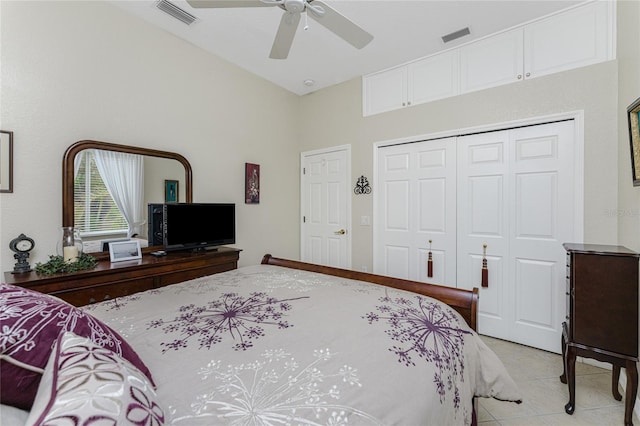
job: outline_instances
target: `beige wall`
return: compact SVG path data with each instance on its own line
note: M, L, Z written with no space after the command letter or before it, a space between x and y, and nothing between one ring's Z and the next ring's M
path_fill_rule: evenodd
M37 241L30 262L45 261L55 252L61 220L61 166L63 152L73 141L92 139L179 152L191 161L194 179L194 202L235 202L237 206L237 247L242 248L241 264L256 264L265 252L292 257L298 256L299 237L298 220L298 151L295 125L283 125L281 118L295 116L299 101L298 97L209 54L106 3L98 2L23 2L1 1L1 54L0 128L15 131L14 176L14 193L0 195L0 271L12 270L15 261L8 247L9 241L23 232ZM262 177L261 205L244 205L244 162L260 163Z
M373 145L377 142L515 120L580 110L584 111L585 185L585 241L607 244L617 242L617 215L610 213L618 208L617 193L617 87L617 62L610 62L521 82L364 118L361 109L361 81L356 79L302 98L301 113L300 149L303 151L344 144L352 144L353 164L353 181L362 174L373 180ZM372 268L372 227L359 225L361 215L373 216L373 196L353 195L353 237L352 268L359 269L363 266Z
M640 94L639 34L640 8L637 2L618 2L619 60L365 118L361 111L361 80L357 79L299 98L107 4L95 2L1 2L1 55L0 128L15 131L15 193L0 195L0 270L11 270L14 261L7 247L10 240L22 232L34 238L37 245L31 261L43 261L54 252L61 218L61 156L68 145L80 139L94 139L179 152L191 161L194 173L194 201L236 202L238 206L238 247L242 248L241 264L257 263L264 252L295 258L299 257L299 152L344 144L352 144L352 183L362 174L373 180L373 146L376 142L583 109L585 122L585 241L603 243L621 243L640 250L639 190L631 187L624 108ZM372 267L372 227L360 226L360 215L373 216L372 196L353 196L353 268ZM261 163L262 185L261 205L245 205L242 198L244 162ZM299 118L288 124L279 118L283 116Z
M618 79L619 83L618 92L618 121L619 165L618 171L619 181L619 243L633 250L640 251L640 187L633 187L632 180L628 126L626 114L626 108L636 99L640 98L640 2L626 0L618 2L617 24L618 28L618 48L617 53L619 66Z
M186 198L185 173L185 168L179 161L175 160L156 157L146 156L144 163L144 185L145 205L149 203L162 203L165 198L165 180L178 180L178 202L185 202Z

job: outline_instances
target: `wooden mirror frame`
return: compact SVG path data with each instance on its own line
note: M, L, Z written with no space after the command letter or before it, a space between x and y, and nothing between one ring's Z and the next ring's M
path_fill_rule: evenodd
M188 203L193 202L192 183L192 169L190 164L186 158L179 154L171 152L144 148L90 140L82 140L71 145L64 153L62 169L62 226L74 226L74 166L75 156L80 152L87 149L97 149L171 159L179 161L185 167L185 201Z

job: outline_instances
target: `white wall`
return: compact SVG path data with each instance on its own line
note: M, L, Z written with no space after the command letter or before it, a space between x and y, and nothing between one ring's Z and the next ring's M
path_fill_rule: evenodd
M296 116L299 101L298 97L205 52L106 3L98 2L24 2L2 1L0 5L1 21L1 53L0 128L15 131L14 174L14 193L0 195L0 271L12 270L15 261L8 247L9 241L22 232L36 240L30 263L46 261L55 249L61 222L61 169L63 152L71 144L84 138L178 152L190 160L193 169L194 202L235 202L237 206L237 247L242 249L240 264L257 264L264 253L271 252L280 256L297 257L299 242L298 219L298 153L295 127L283 125L280 117ZM244 162L261 164L261 204L244 205Z
M615 244L618 238L617 219L618 197L617 89L617 61L611 61L597 65L454 97L430 103L363 118L361 107L361 80L357 79L303 97L301 107L302 112L300 146L302 151L343 144L352 144L353 162L352 185L358 176L364 175L373 181L373 146L376 142L409 137L572 111L583 110L585 125L585 241L603 244ZM359 269L363 266L372 269L372 227L359 225L361 215L373 216L372 196L352 195L353 209L353 241L352 268Z

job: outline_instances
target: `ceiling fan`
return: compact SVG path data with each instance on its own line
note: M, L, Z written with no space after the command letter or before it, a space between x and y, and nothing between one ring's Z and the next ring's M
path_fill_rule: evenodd
M344 40L358 49L365 47L374 37L353 22L325 3L319 0L186 0L193 8L224 8L278 6L285 11L282 17L269 57L273 59L286 59L290 50L302 13L306 12L309 16Z

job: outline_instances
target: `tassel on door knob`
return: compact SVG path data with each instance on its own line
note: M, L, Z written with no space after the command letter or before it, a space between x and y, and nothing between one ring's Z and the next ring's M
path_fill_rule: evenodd
M481 285L484 289L488 287L488 269L486 255L487 244L483 244L483 255L482 264L481 281Z
M429 240L429 248L427 264L427 276L429 277L433 277L433 261L431 248L432 240Z

